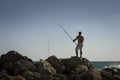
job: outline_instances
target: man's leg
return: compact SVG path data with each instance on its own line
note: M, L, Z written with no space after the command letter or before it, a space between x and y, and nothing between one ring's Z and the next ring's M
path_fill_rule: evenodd
M78 57L78 50L76 50L76 57Z
M77 58L78 56L78 44L75 49L76 55Z
M83 44L81 44L80 49L80 58L82 58L82 50Z
M80 58L82 58L82 50L80 50Z

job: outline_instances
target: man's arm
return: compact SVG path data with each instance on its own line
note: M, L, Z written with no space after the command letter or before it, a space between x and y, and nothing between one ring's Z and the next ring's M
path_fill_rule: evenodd
M77 36L73 41L74 43L77 39Z

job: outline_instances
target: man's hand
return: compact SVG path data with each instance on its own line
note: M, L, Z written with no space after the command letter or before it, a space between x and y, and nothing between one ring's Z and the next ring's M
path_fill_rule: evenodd
M75 42L75 40L72 41Z

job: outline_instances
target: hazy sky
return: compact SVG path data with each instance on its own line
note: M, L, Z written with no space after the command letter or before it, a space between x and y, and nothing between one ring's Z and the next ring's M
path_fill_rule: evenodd
M60 28L57 24L61 24L74 39L80 30L81 32L82 30L82 34L85 38L83 50L83 57L87 58L91 61L101 61L108 60L106 61L111 61L115 60L120 61L120 0L0 0L0 55L7 53L9 50L13 50L17 51L23 55L32 58L33 60L46 59L48 56L48 40L49 42L49 55L55 55L59 58L68 58L76 55L75 52L75 46L76 46L70 39Z

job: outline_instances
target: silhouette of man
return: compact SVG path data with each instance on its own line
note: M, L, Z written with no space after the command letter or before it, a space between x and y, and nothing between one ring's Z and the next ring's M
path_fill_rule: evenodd
M80 58L82 58L82 50L84 38L81 34L83 33L81 32L79 32L78 35L73 41L74 43L77 39L78 40L78 44L77 44L75 49L76 53L77 58L78 56L78 49L80 49Z

